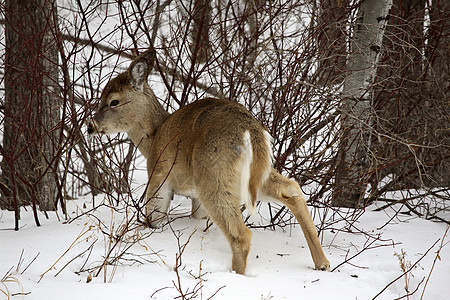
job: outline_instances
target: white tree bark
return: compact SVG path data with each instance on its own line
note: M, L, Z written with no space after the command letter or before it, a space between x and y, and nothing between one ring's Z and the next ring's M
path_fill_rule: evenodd
M359 8L351 42L351 48L346 67L347 75L344 81L343 96L341 111L341 128L342 132L341 141L339 146L336 179L336 188L333 199L333 204L338 206L353 207L358 207L362 205L361 201L364 195L367 183L367 178L370 172L370 162L368 150L370 142L370 130L372 121L371 104L371 88L376 72L389 11L392 5L392 0L364 0Z

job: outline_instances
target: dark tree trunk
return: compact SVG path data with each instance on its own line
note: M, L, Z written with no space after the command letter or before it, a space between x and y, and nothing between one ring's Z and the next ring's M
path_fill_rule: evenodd
M348 21L349 14L348 1L346 0L341 1L331 0L321 0L318 10L317 39L319 70L318 83L321 85L329 85L342 83L345 75L345 71L347 50L347 43L346 28Z
M390 176L389 190L442 187L450 185L450 177L448 173L450 166L450 155L448 151L450 140L448 114L449 84L449 1L432 1L429 18L430 24L425 24L426 12L426 0L395 0L385 40L386 53L382 59L375 92L374 108L379 118L375 128L385 136L373 138L372 151L376 156L377 180Z
M210 47L209 43L209 29L211 21L211 1L207 0L196 0L193 9L193 14L192 45L191 47L193 55L195 56L195 61L202 63L206 62L209 57L209 51Z
M57 26L56 19L56 3L52 1L6 0L5 9L6 18L5 23L6 42L4 124L1 169L2 167L1 181L2 199L0 203L2 208L15 209L17 217L19 206L33 205L34 209L39 206L41 210L55 210L57 201L57 168L59 160L60 116L60 106L58 82L58 51L56 39Z

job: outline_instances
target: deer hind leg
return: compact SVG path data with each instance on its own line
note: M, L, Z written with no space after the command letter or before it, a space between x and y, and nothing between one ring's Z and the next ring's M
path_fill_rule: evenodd
M307 241L316 270L329 270L330 264L328 260L325 256L318 237L317 232L310 214L307 207L305 199L298 183L283 176L274 170L272 170L268 179L264 184L261 191L274 200L287 206L295 216L301 227Z
M230 244L232 252L232 270L239 274L244 274L246 269L247 259L250 249L250 243L252 238L252 234L245 224L242 219L240 208L240 201L239 196L235 196L231 193L226 191L218 191L220 192L204 194L200 198L209 216L212 220L222 231Z

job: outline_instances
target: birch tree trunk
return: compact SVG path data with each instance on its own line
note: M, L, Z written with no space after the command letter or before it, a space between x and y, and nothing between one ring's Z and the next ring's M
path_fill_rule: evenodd
M368 151L370 144L371 126L372 122L371 93L372 84L375 76L384 33L389 11L392 5L392 0L365 0L360 5L353 31L350 54L348 58L346 69L348 74L344 80L343 97L341 108L341 136L337 158L337 166L335 178L335 188L332 201L334 206L351 207L360 207L364 205L363 199L371 170L370 155Z

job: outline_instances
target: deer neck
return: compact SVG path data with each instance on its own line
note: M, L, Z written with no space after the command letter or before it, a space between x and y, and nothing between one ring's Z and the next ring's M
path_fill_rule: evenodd
M142 111L142 116L141 114L140 119L136 124L127 134L134 144L144 156L148 160L148 154L156 132L159 128L170 115L163 107L156 98L151 89L146 89L145 92L147 100L146 110Z

